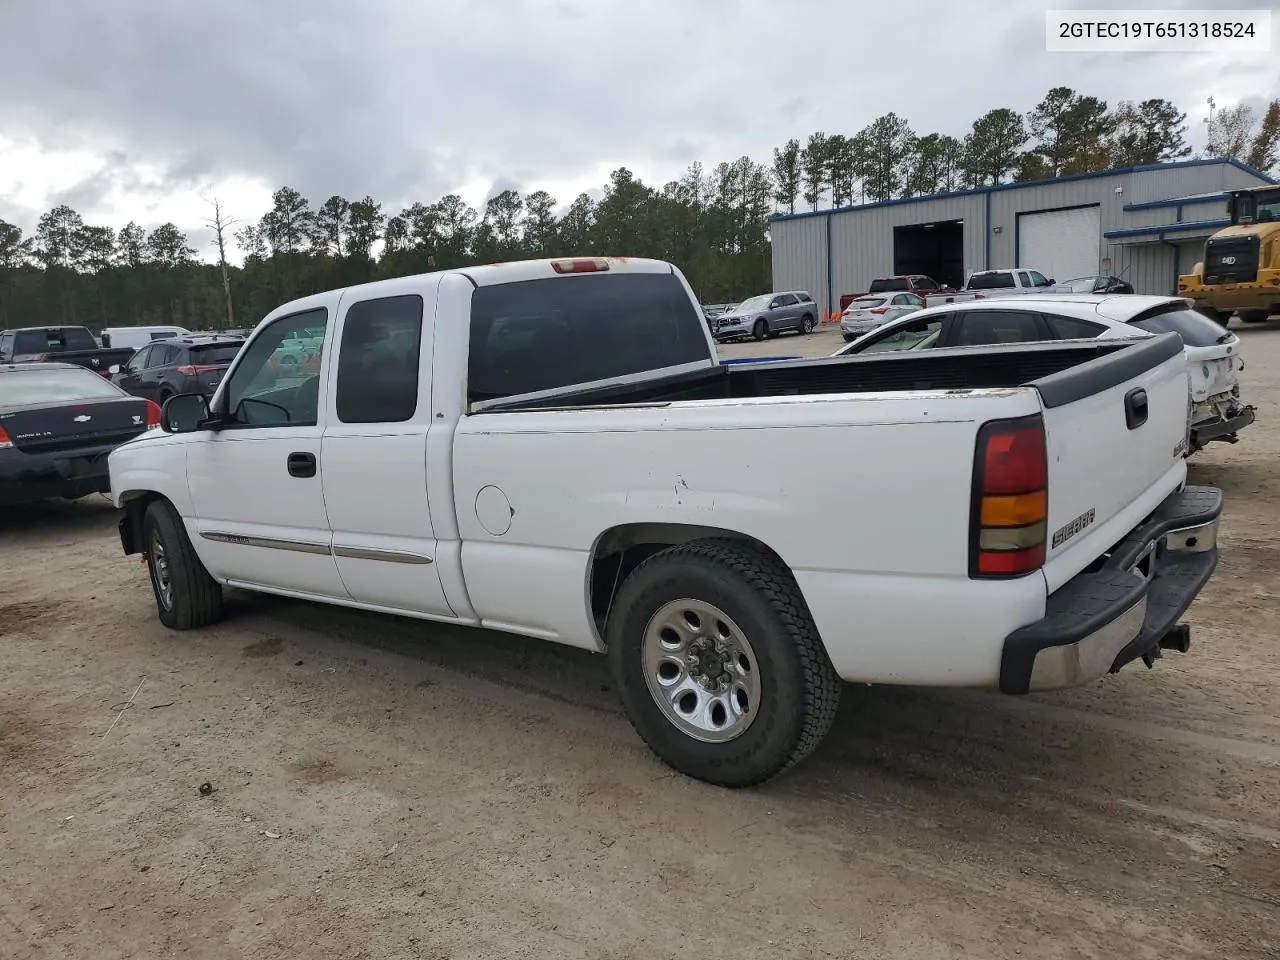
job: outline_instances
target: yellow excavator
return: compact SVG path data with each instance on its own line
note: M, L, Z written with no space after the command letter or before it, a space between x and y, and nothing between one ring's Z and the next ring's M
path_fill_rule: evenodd
M1203 259L1195 265L1193 273L1179 277L1179 295L1194 299L1198 309L1225 326L1233 313L1238 313L1242 321L1249 323L1265 322L1271 314L1280 314L1280 186L1263 186L1229 191L1227 208L1231 223L1206 240Z

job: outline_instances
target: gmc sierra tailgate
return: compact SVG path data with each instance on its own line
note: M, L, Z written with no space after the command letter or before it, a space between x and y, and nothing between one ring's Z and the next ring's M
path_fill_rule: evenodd
M1136 341L1128 348L1035 381L1043 406L1048 474L1045 577L1051 593L1110 549L1185 481L1186 469L1184 457L1188 440L1190 401L1183 343L1176 333Z

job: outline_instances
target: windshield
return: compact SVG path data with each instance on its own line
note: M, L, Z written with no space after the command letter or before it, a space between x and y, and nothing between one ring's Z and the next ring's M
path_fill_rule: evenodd
M1239 222L1240 217L1252 217L1257 222L1269 222L1280 221L1280 191L1267 192L1239 195L1237 202L1237 208L1235 222Z
M976 274L970 277L968 284L968 290L1007 288L1016 287L1012 272L1001 272L986 274Z
M766 309L772 298L770 295L762 295L748 299L733 309L733 312L747 312Z
M1219 325L1194 309L1177 309L1133 321L1131 325L1153 334L1173 332L1178 334L1186 346L1197 347L1206 347L1226 342L1235 336L1226 331Z
M1084 277L1066 281L1064 285L1068 288L1068 292L1075 293L1090 293L1094 290L1098 278L1094 277Z
M51 403L80 400L115 399L124 395L121 390L99 375L81 368L69 369L34 369L28 368L0 375L0 406L13 406L40 403Z
M191 358L194 362L207 364L230 363L236 356L244 344L237 342L233 343L198 345L190 347Z

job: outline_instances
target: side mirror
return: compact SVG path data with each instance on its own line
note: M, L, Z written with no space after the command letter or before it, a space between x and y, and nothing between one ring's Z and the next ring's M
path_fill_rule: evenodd
M203 428L210 418L210 410L207 398L203 394L187 393L173 396L166 401L162 407L160 426L163 431L169 433L180 433L195 432Z

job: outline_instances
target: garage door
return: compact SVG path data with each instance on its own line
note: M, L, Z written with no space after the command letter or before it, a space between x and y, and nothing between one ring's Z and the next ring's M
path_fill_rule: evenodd
M1018 215L1018 267L1037 270L1060 282L1079 277L1094 275L1099 272L1101 237L1100 206L1092 206L1073 209Z

